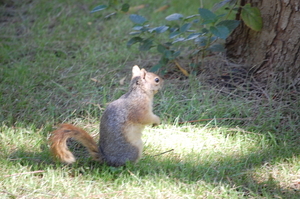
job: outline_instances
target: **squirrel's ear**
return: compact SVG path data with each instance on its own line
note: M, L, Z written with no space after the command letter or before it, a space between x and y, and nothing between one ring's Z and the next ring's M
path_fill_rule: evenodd
M147 72L145 69L141 69L140 71L140 75L142 79L145 79Z
M132 78L137 77L135 76L140 76L141 75L141 71L139 67L136 65L134 67L133 65L132 72Z

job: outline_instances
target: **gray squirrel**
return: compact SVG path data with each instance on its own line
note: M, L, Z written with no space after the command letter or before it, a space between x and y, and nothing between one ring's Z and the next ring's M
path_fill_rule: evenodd
M160 125L160 118L153 113L153 96L163 87L163 81L158 75L139 68L136 64L132 69L132 77L128 92L108 105L102 116L100 124L100 137L98 145L88 133L82 129L71 124L63 124L56 130L52 132L49 139L50 143L50 150L54 157L65 163L71 164L75 162L75 157L69 150L66 143L67 139L73 138L86 147L93 158L101 163L105 163L110 166L118 167L126 164L127 161L136 162L141 158L143 149L143 143L141 137L144 129L146 125Z

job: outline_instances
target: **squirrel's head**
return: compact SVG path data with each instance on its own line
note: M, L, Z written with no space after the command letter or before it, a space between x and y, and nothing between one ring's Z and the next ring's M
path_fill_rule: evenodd
M162 88L163 84L163 79L154 73L148 72L144 69L140 69L136 64L132 69L132 80L136 80L135 84L139 85L148 93L155 94ZM136 78L136 77L140 77L141 78Z

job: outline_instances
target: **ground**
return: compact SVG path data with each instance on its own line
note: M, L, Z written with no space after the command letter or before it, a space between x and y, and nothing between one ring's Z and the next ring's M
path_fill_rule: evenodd
M154 112L162 118L162 126L145 128L143 139L145 146L142 160L137 164L119 168L109 167L90 160L80 147L71 146L75 152L79 150L78 161L73 165L64 165L54 161L48 151L47 137L58 123L69 122L84 128L97 139L99 124L99 118L109 102L119 97L127 91L130 79L131 67L136 64L148 69L159 61L159 56L153 51L142 53L135 47L128 49L126 45L132 24L125 15L118 15L104 20L105 13L88 13L100 3L96 1L29 1L4 1L0 8L1 17L0 24L0 122L0 188L1 198L188 198L299 198L299 155L300 150L299 137L299 90L278 90L276 85L263 85L248 74L241 64L233 63L222 54L206 57L203 66L186 78L176 67L170 64L167 73L161 74L165 80L164 89L154 98ZM188 15L200 2L194 1L188 7L182 2L171 2L168 9L153 16L156 23L169 14L179 12ZM144 2L147 8L136 12L150 18L156 9L166 4L163 2ZM182 66L188 68L189 59L183 57L178 61ZM134 5L139 5L139 1L130 1ZM208 8L213 3L207 3Z

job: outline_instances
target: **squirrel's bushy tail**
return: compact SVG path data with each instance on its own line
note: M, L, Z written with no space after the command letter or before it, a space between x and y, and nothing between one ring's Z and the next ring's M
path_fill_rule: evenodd
M61 161L70 164L75 162L76 160L74 156L68 148L67 145L67 139L72 138L79 142L86 147L93 158L97 160L100 160L98 147L96 143L93 139L87 132L82 129L78 127L76 127L70 124L62 124L59 128L51 133L51 137L49 138L50 142L50 150L53 155Z

